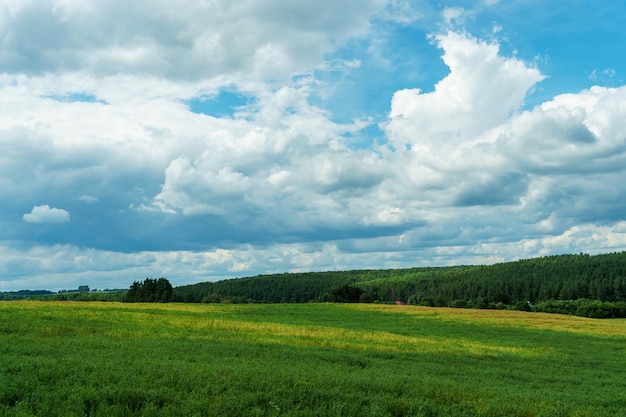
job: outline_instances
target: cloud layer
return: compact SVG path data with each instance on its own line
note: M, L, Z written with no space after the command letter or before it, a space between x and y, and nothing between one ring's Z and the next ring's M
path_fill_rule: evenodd
M176 3L137 1L130 4L116 0L106 2L49 0L38 2L8 1L0 9L0 37L3 41L0 71L39 74L85 71L98 76L117 74L150 74L160 77L197 80L220 76L247 77L262 79L291 76L294 72L307 71L319 64L323 55L332 48L332 44L367 29L370 16L384 5L382 1L359 2L351 0L340 2L322 0L288 3L277 7L273 1L253 0L234 3L225 1L207 2L187 0Z
M136 3L49 0L44 2L9 1L0 6L0 156L0 289L76 287L81 282L96 287L123 287L146 276L167 276L177 285L209 279L294 270L377 268L459 263L485 263L554 253L611 251L626 249L626 185L622 180L626 163L626 87L593 87L574 93L557 95L530 109L524 101L547 77L533 63L502 52L499 39L480 39L463 30L447 28L428 38L448 70L428 92L418 85L400 89L388 98L387 117L378 127L368 115L340 122L322 105L329 86L320 80L320 71L358 71L366 71L372 60L365 56L336 61L331 54L369 37L373 55L381 26L417 23L423 15L401 2L297 2L280 9L265 1L228 2ZM195 110L189 103L218 99L223 91L236 91L245 103L221 115ZM374 127L381 131L370 146L355 146L355 138Z

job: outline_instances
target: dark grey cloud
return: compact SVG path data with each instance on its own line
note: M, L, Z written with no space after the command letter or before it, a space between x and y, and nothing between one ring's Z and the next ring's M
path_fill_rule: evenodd
M466 185L467 188L457 194L455 204L461 206L490 205L507 205L518 204L521 197L526 193L528 185L528 175L520 173L503 173L501 176L482 179L476 182L472 182Z

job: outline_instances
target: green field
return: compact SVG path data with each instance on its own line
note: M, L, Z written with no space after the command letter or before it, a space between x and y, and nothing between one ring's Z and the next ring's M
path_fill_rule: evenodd
M598 320L567 316L511 311L469 310L387 305L297 304L257 305L73 303L21 301L0 303L0 416L452 416L626 416L626 319Z

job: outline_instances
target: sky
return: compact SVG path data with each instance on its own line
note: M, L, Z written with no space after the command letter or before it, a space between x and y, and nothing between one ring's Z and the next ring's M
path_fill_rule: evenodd
M174 286L270 273L495 263L565 253L606 253L626 250L626 8L621 2L512 0L454 1L428 0L180 0L176 2L156 0L3 0L0 4L0 292L24 289L123 288L147 277L167 277Z

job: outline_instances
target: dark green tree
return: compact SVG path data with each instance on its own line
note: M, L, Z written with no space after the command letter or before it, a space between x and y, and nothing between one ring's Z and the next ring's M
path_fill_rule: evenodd
M154 279L150 278L146 278L143 282L134 281L127 293L126 298L126 302L161 302L163 303L172 301L174 294L173 288L169 281L165 278Z

